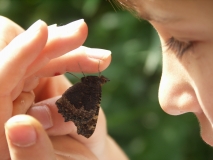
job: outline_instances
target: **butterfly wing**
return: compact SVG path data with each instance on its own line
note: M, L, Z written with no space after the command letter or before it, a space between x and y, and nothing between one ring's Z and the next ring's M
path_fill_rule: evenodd
M101 95L101 86L99 83L95 85L89 85L85 83L80 82L78 83L77 83L71 87L63 94L61 98L56 101L56 104L58 108L58 112L61 113L65 120L65 122L69 121L73 121L74 123L77 127L77 133L82 135L88 138L92 135L95 129L98 117L100 105Z

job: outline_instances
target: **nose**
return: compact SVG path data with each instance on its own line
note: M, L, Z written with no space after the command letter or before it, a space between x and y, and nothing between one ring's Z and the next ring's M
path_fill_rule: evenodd
M173 115L178 115L183 114L189 112L200 112L200 107L193 88L193 83L187 73L187 72L179 60L174 56L164 56L163 59L163 64L162 75L159 90L159 102L163 110L167 113Z

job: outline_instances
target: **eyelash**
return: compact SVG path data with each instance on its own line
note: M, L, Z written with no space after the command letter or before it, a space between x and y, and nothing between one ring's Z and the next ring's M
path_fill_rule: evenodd
M177 40L173 37L171 37L171 39L170 37L166 43L167 50L171 50L175 52L178 58L181 58L185 52L191 48L192 46L193 48L193 43L192 41L188 42L182 42L178 40Z

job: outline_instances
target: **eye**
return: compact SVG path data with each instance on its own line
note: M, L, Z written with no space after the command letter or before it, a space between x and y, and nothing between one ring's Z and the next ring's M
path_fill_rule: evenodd
M186 42L182 42L178 40L177 40L173 37L171 37L171 39L170 37L166 43L166 46L168 50L171 50L175 52L178 58L181 58L183 54L187 51L192 47L193 47L193 43L192 41Z

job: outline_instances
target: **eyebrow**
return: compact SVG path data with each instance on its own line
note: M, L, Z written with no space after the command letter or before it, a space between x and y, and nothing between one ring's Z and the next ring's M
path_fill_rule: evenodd
M156 15L154 16L144 10L142 12L138 13L138 16L143 19L152 22L150 21L162 23L174 22L180 20L179 18L173 17L167 16L169 17L164 17L156 16Z
M157 13L159 12L150 12L150 10L149 9L145 7L145 2L144 4L139 6L141 7L137 9L135 8L137 11L137 15L141 18L148 21L153 22L166 23L171 22L175 22L180 20L180 18L170 15L172 14L164 13L163 16L160 14Z
M143 19L148 21L152 21L153 19L153 17L149 14L147 12L143 11L143 12L138 13L138 16Z

